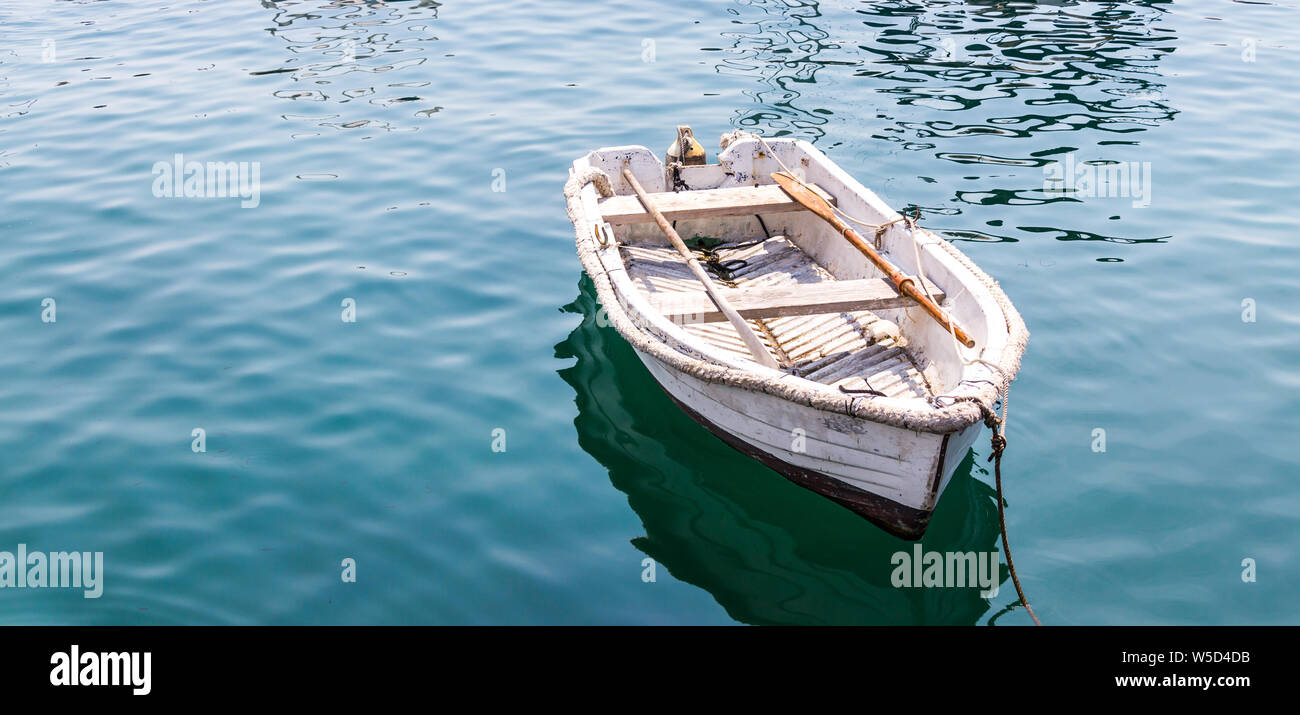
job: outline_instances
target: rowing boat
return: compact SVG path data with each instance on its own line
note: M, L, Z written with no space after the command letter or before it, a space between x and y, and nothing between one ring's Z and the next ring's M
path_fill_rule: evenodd
M954 246L894 210L809 143L794 139L770 139L739 131L725 135L716 163L704 163L702 151L686 152L690 129L681 128L666 163L645 146L597 148L574 162L564 191L583 267L593 281L605 314L674 403L725 443L904 539L920 539L944 490L983 427L996 421L995 407L1018 370L1029 332L999 285Z

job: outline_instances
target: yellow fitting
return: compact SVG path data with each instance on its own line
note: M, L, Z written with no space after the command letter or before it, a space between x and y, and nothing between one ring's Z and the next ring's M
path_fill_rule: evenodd
M694 137L691 128L687 125L681 125L677 127L678 137L670 146L667 151L667 163L680 162L683 166L705 165L707 161L705 149ZM686 149L684 154L680 148L684 142Z

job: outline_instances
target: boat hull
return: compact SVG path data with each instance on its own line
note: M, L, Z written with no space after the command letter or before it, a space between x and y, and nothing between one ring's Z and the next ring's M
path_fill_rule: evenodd
M933 509L956 468L980 432L980 424L946 435L912 431L843 415L828 414L800 404L722 384L705 382L674 370L653 357L639 352L638 356L667 395L689 417L736 450L764 464L796 484L836 502L897 537L909 540L921 539L929 524Z

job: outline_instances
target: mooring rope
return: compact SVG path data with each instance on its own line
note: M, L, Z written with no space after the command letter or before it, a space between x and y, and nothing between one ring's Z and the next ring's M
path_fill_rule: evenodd
M1007 420L1009 387L1005 384L1001 392L1002 414L1000 418L993 409L975 397L967 396L951 398L956 402L971 402L978 407L984 419L984 423L992 432L991 441L992 453L987 460L994 462L995 481L997 504L1002 545L1012 580L1021 603L1037 627L1042 625L1028 601L1018 577L1009 545L1005 515L1001 468L1002 455L1008 444L1004 433Z

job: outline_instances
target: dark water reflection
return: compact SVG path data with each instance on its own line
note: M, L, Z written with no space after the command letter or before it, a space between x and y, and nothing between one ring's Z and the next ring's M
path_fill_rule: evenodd
M739 109L736 123L817 140L832 110L800 103L800 86L817 83L819 72L838 67L899 106L921 105L944 112L1012 106L1016 113L955 120L897 121L897 135L876 138L909 143L909 149L933 148L932 140L978 134L1027 137L1037 133L1091 129L1120 133L1136 132L1172 119L1177 112L1160 99L1164 85L1155 67L1163 56L1173 51L1173 29L1159 26L1167 2L1108 3L934 2L863 2L856 11L857 23L837 38L817 26L823 18L818 2L790 0L743 0L737 3L741 31L723 34L734 43L716 67L719 73L752 75L764 86L749 93L762 107ZM1036 160L939 154L958 162L1037 164ZM1023 107L1059 107L1065 110L1026 115Z
M433 82L409 78L428 76L417 68L439 55L433 27L441 3L430 0L406 3L393 3L373 1L316 3L262 1L262 6L274 12L266 31L283 42L288 54L280 66L250 69L249 75L278 78L283 88L272 90L274 96L300 105L283 118L328 129L397 132L419 131L419 123L443 109L435 102ZM329 108L324 113L314 103ZM312 134L296 134L295 139Z
M894 588L891 583L893 553L912 550L912 544L890 536L842 508L792 484L778 474L736 452L681 413L664 394L614 328L598 326L593 284L584 276L578 298L563 310L583 315L583 321L556 349L556 358L576 358L576 364L557 372L574 389L579 413L574 422L582 448L608 469L612 484L627 495L646 532L632 543L679 579L705 589L738 621L755 624L974 624L990 612L990 603L973 588ZM975 463L970 456L959 467L930 530L921 542L923 550L996 552L999 528L992 489L970 475ZM997 605L1015 601L1009 585L991 600ZM1008 576L1003 563L998 577L1005 582Z
M725 53L715 67L720 74L738 74L757 78L759 87L745 92L758 106L739 109L732 123L742 128L758 130L772 136L797 136L813 141L822 138L830 109L808 108L801 101L800 85L816 83L817 72L828 66L854 64L829 56L841 46L829 41L829 34L818 27L815 21L821 17L817 2L775 2L767 0L739 1L735 13L741 17L733 22L741 29L721 34L733 43L730 48L703 48Z
M1043 168L1077 151L1081 162L1109 163L1136 159L1142 133L1174 120L1178 112L1165 97L1159 62L1175 50L1176 33L1164 24L1170 3L1159 0L1119 3L1048 2L865 2L847 7L806 0L739 0L735 4L737 30L722 34L732 45L718 50L717 73L754 77L756 87L746 93L755 103L737 109L732 124L772 135L795 135L831 149L853 139L874 151L918 152L947 163L972 167L962 182L979 181L976 188L955 188L943 206L920 206L930 214L960 215L966 206L1005 206L1081 202L1075 193L1051 194L1044 191ZM1046 229L1063 239L1158 244L1169 236L1120 236L1079 226ZM944 221L930 227L947 231L954 240L1023 241L1007 234L988 236L961 221ZM913 169L930 184L939 168ZM845 113L845 104L861 107L857 112ZM968 174L982 170L996 171L986 176Z

